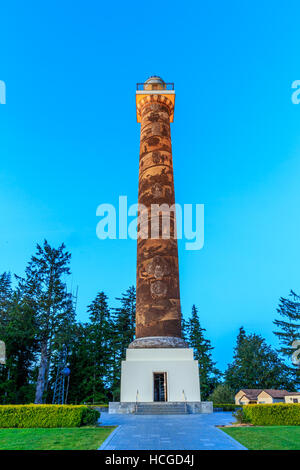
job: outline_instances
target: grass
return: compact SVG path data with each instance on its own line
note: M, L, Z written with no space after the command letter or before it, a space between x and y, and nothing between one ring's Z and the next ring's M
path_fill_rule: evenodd
M300 450L300 426L254 426L252 427L231 427L222 428L222 430L238 441L243 445L250 450Z
M54 428L46 429L42 428L12 429L0 429L0 450L95 450L100 447L102 443L109 435L113 431L114 427L84 427L82 428Z

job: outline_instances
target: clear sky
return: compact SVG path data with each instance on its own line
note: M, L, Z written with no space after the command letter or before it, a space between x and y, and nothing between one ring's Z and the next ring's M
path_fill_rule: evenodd
M276 346L272 331L278 298L288 294L291 288L300 292L299 208L300 156L300 105L291 104L291 83L299 78L300 1L205 1L126 2L74 1L8 1L1 4L0 49L0 77L7 85L7 105L0 105L0 271L8 270L21 275L37 243L46 238L54 246L64 242L72 254L72 286L79 286L78 319L87 320L86 307L99 290L105 290L113 307L117 296L135 281L136 246L133 240L101 241L96 238L96 207L103 202L117 204L119 195L127 195L129 203L136 203L138 184L139 131L135 113L135 85L154 73L175 84L176 94L175 118L172 128L176 199L178 203L205 203L205 245L201 251L186 251L179 242L180 282L183 314L189 314L193 303L198 305L202 324L215 347L214 357L222 369L230 361L238 327L243 324L246 330L260 333Z

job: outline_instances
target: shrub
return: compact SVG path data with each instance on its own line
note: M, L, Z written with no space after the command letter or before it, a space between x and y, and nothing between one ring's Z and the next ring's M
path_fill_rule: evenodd
M96 405L89 405L89 408L94 409L101 413L102 412L107 412L109 407L109 405L107 404L100 404Z
M99 412L95 410L91 410L87 407L82 405L39 405L31 404L29 405L0 405L0 428L45 428L68 427L78 427L87 424L94 424L99 416Z
M241 408L241 405L237 405L229 403L224 403L226 404L213 404L213 408L216 409L218 409L224 411L234 411L239 408Z
M262 426L267 425L300 425L300 404L294 404L279 403L275 404L259 404L245 405L243 408L244 415L246 420L254 425Z
M239 423L245 423L249 422L247 417L245 415L243 408L239 407L241 408L236 409L236 410L233 414L238 424Z
M224 384L218 384L209 397L209 401L213 401L213 403L230 403L234 404L234 398L235 394L234 392L228 385Z
M91 407L85 407L83 411L81 425L95 425L97 422L100 416L100 412L98 410Z
M85 402L81 402L82 405L84 405L94 408L108 408L109 406L109 404L107 403L99 403Z

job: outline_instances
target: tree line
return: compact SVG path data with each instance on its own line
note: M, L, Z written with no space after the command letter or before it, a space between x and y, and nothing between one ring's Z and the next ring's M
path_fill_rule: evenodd
M74 297L67 288L71 256L64 244L55 249L45 240L43 245L37 245L36 251L27 265L23 277L4 272L0 277L0 339L6 343L7 360L6 366L0 366L0 403L51 403L60 353L64 345L68 352L68 366L71 370L68 397L68 403L98 403L119 400L120 390L121 360L125 358L126 348L134 338L136 293L133 285L117 299L118 307L111 308L105 293L100 290L87 308L88 321L83 323L76 320ZM202 401L219 392L228 401L239 388L284 388L294 391L299 384L299 368L290 364L292 339L299 337L300 298L293 292L291 298L281 298L278 312L283 319L273 321L277 328L276 334L282 345L280 351L274 351L259 334L246 334L244 327L240 328L232 362L222 374L212 358L213 347L201 325L197 307L193 305L190 317L182 320L182 333L185 340L194 350L195 359L199 361L199 371Z

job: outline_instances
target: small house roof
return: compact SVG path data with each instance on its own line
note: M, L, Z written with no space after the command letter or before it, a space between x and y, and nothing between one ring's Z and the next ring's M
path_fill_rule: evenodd
M273 398L284 398L289 392L285 390L269 389L263 389L262 391L266 392L269 395Z
M248 399L253 400L257 399L258 395L262 392L262 389L242 389L237 393L242 392L245 394L242 396L246 396Z
M260 394L263 391L273 398L284 398L285 396L292 395L300 395L300 392L288 392L287 390L269 389L241 389L238 393L242 392L244 393L243 397L244 396L250 400L256 400Z

